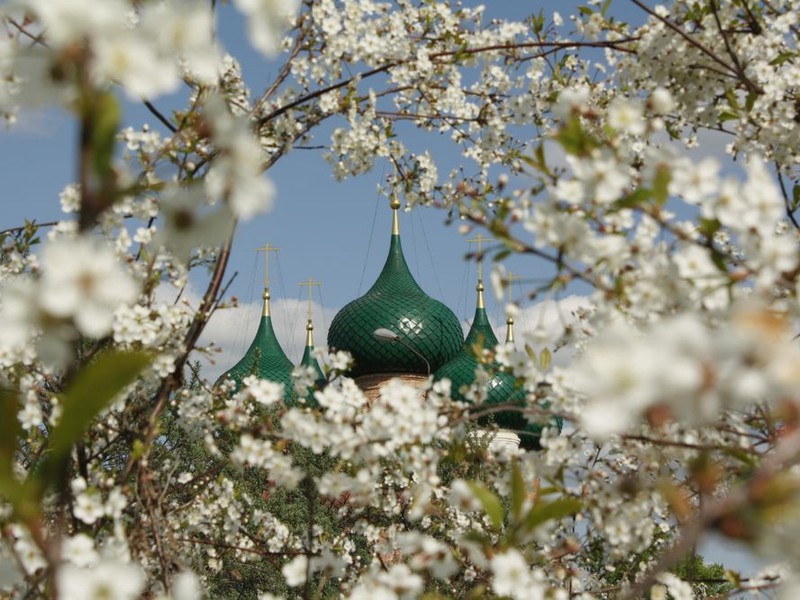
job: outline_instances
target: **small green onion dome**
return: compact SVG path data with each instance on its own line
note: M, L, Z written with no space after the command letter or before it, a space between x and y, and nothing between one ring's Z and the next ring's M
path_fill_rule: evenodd
M319 406L314 396L314 391L322 389L326 385L327 380L316 358L313 354L314 350L313 333L313 325L310 318L306 326L307 332L307 338L304 353L301 360L300 365L304 367L310 367L314 373L314 386L310 389L306 399L306 405L313 407Z
M489 321L483 302L483 284L478 284L478 303L470 330L461 350L457 356L438 369L434 376L434 380L449 379L452 385L451 394L452 399L468 402L460 390L469 387L475 380L475 374L480 364L476 356L476 351L492 350L497 346L498 342ZM516 377L502 370L497 362L482 366L493 376L487 384L487 396L483 406L510 403L521 406L526 406L526 396L524 390L516 384ZM493 423L503 429L511 430L518 434L523 448L533 450L541 448L539 441L543 425L529 423L525 415L517 411L503 411L478 419L479 424Z
M346 350L352 354L355 363L349 374L353 376L382 373L398 373L429 374L428 367L419 355L429 361L431 373L456 355L463 344L463 333L456 315L442 303L426 295L413 277L404 258L397 223L397 209L393 205L395 218L388 256L382 271L367 293L343 307L334 318L328 331L328 346L336 350ZM379 328L389 329L400 337L400 342L389 342L375 339L372 334ZM406 346L418 351L418 355Z
M282 349L274 331L269 308L269 292L265 289L264 296L264 309L257 332L249 348L243 357L229 370L217 380L216 386L228 379L235 381L237 390L245 378L251 375L255 375L262 379L284 384L284 399L287 403L291 402L293 395L293 386L292 373L294 366Z

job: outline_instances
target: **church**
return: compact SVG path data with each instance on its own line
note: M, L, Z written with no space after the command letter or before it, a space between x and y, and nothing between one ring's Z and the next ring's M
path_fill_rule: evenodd
M330 325L327 342L329 349L347 351L353 356L353 364L348 374L371 400L376 398L385 382L397 377L412 386L423 389L430 376L435 380L448 379L452 382L452 398L470 403L465 393L474 382L480 364L475 350L494 349L498 342L485 309L480 251L475 314L465 340L458 317L447 306L427 295L413 277L403 254L399 223L400 202L394 198L390 205L393 213L388 256L380 273L368 292L344 306L336 315ZM284 401L290 406L298 403L292 380L293 364L282 348L274 331L270 309L270 292L267 284L263 294L263 312L254 339L243 357L218 379L218 383L231 378L238 387L246 376L253 375L284 385ZM526 449L538 449L542 425L529 422L520 410L505 410L478 419L478 424L499 427L498 436ZM524 407L526 403L525 392L511 375L495 363L488 366L484 405L507 404ZM313 323L309 311L305 350L300 364L313 370L317 390L326 384L325 376L314 355ZM514 343L513 319L507 321L506 343ZM304 404L314 407L313 391Z

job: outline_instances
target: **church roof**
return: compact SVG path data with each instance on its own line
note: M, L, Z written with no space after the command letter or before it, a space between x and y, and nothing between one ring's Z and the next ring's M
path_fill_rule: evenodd
M284 384L284 398L286 402L291 401L293 394L293 386L292 375L293 365L284 352L277 338L273 326L269 306L270 293L265 289L264 296L264 310L255 336L245 355L229 370L220 377L216 383L220 383L229 378L234 380L238 389L241 384L242 380L251 375L255 375L262 379Z
M404 258L397 222L398 203L392 205L394 212L393 232L388 255L382 271L373 285L364 295L343 307L332 321L328 335L329 348L351 352L355 364L349 375L356 376L378 373L405 373L428 374L428 368L419 355L424 356L430 364L434 371L457 354L464 340L460 324L453 312L442 303L428 296L414 279ZM373 333L380 328L387 328L399 336L400 343L389 343L375 339ZM406 346L410 346L420 354L418 355Z
M475 374L480 364L475 351L492 350L497 346L498 342L490 323L483 303L483 284L478 282L478 299L474 318L465 342L457 355L435 372L435 380L448 379L452 382L451 397L457 400L468 401L460 390L471 385L475 380ZM523 407L527 404L525 390L518 386L514 376L502 370L497 361L482 367L493 375L487 385L487 395L484 406L509 403ZM541 424L530 424L522 412L511 410L498 412L478 420L479 424L495 423L498 427L516 432L520 437L522 446L527 449L538 449L542 428Z
M306 327L307 331L307 335L306 344L300 365L306 367L310 367L314 373L314 386L309 392L306 398L306 405L313 407L317 407L317 403L314 397L313 392L325 386L327 380L321 368L317 359L314 355L313 326L311 319L309 319Z

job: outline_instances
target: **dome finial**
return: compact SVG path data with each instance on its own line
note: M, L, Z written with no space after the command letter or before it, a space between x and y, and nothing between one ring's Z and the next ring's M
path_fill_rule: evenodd
M392 235L399 235L399 211L401 204L399 200L393 192L390 202L390 207L393 212Z
M478 294L477 299L477 308L485 308L483 291L484 292L482 264L483 258L483 243L490 240L490 238L486 238L481 232L476 237L467 240L468 243L477 243L478 247L477 248L478 282L476 289Z
M264 246L256 249L259 252L265 252L265 267L264 288L264 292L262 297L264 302L263 309L263 316L270 317L270 309L269 302L270 298L269 285L269 270L270 252L277 252L280 248L272 246L268 241Z
M313 337L312 305L312 290L314 286L321 286L321 282L313 280L310 276L308 280L299 284L301 286L308 287L308 296L307 319L306 332L307 330L306 346L314 346Z
M265 288L262 296L263 302L263 313L262 313L264 317L270 317L270 306L269 302L271 297L268 288Z
M513 281L522 279L520 275L515 275L509 270L506 278L508 287L508 302L510 305L513 301ZM514 318L509 314L506 321L507 328L506 331L506 343L514 343L515 340L514 335Z

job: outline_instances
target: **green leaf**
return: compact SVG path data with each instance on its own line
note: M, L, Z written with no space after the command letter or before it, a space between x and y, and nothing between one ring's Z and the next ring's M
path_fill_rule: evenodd
M522 509L526 496L526 487L518 462L515 461L512 466L511 479L511 509L514 520L518 520L521 516Z
M552 361L552 357L551 353L548 348L544 348L540 353L539 360L539 366L542 371L546 371L550 366Z
M536 363L537 365L537 359L536 354L532 347L530 345L526 344L525 346L525 350L528 355L535 365Z
M729 88L725 89L725 95L728 101L728 104L733 114L738 116L738 114L740 111L740 107L736 96L734 91Z
M544 27L544 14L540 11L539 15L531 16L531 26L534 33L541 33Z
M793 199L792 204L792 212L796 211L800 205L800 185L794 185L792 192Z
M701 218L698 229L701 234L705 235L708 239L712 238L717 231L721 228L721 223L717 219L713 219Z
M90 424L105 407L123 390L134 381L141 372L151 361L151 356L142 352L133 352L111 351L99 356L78 373L62 400L63 416L51 435L48 456L40 472L45 482L52 482L68 458L72 448L82 437Z
M501 262L505 260L512 252L508 249L503 249L495 254L492 258L492 262Z
M737 572L730 569L725 569L725 579L730 582L734 584L737 588L741 586L742 581L740 573Z
M498 497L490 490L481 484L474 482L467 482L472 492L479 501L495 529L499 530L503 522L503 511L502 504Z
M486 585L482 583L478 583L475 587L471 589L466 597L466 600L484 600L488 594Z
M725 454L744 463L749 466L754 467L756 466L756 461L753 456L749 453L743 450L733 448L729 448L724 451Z
M637 188L635 191L614 203L615 209L635 208L640 206L650 199L651 195L650 189L642 188Z
M596 143L583 129L581 125L580 120L577 116L572 116L559 131L556 138L561 144L567 153L578 156L586 156L596 147Z
M550 520L561 519L572 516L579 512L582 507L582 501L572 498L562 498L549 503L538 503L532 507L525 519L524 526L529 531Z
M726 262L726 258L720 253L712 248L709 251L711 260L721 273L728 275L728 266Z
M552 175L550 170L546 163L546 160L544 150L544 145L541 143L536 146L534 153L534 157L535 165L540 171L549 176Z
M752 91L748 93L745 102L745 107L748 112L752 111L755 103L759 96L756 92Z
M96 97L89 117L91 125L91 149L94 168L100 180L104 182L111 170L114 150L116 143L116 137L120 119L120 112L119 105L115 96L112 92L104 92Z
M781 53L774 59L769 63L772 66L778 66L782 64L795 58L796 54L797 53L788 51Z
M661 166L657 168L653 181L653 187L652 192L654 200L660 205L662 205L666 202L668 195L668 186L671 179L671 171L666 166Z

